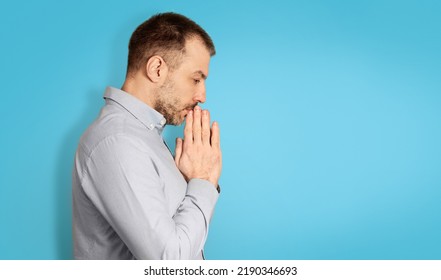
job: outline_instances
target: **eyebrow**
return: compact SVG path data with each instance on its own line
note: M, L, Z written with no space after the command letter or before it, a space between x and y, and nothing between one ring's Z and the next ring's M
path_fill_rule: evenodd
M207 78L207 76L200 70L198 71L196 71L192 74L197 74L201 75L201 76L205 81Z

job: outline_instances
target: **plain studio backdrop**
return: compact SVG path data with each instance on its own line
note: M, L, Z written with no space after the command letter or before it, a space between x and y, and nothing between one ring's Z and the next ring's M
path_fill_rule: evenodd
M102 96L107 85L121 87L125 75L128 40L135 27L155 13L169 11L181 13L193 19L209 32L217 46L217 55L212 59L207 87L207 102L202 106L211 110L212 117L220 123L224 166L221 180L222 192L210 227L205 256L210 259L441 259L441 5L439 1L379 1L318 1L53 1L3 1L0 5L1 152L0 181L0 259L72 259L71 228L71 173L74 155L81 134L96 117L104 102ZM166 128L165 138L174 150L174 138L182 134L182 126Z

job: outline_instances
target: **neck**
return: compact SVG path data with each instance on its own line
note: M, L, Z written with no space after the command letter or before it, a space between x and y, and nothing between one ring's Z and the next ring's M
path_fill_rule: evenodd
M149 107L154 108L155 106L155 101L154 97L153 90L152 88L148 86L144 80L138 77L130 77L128 76L125 81L121 89L126 92L140 100L149 106Z

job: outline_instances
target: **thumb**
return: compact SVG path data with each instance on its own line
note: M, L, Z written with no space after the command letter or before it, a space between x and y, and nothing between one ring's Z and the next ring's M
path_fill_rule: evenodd
M178 165L182 154L183 140L180 138L176 138L176 142L175 155L175 161L176 165Z

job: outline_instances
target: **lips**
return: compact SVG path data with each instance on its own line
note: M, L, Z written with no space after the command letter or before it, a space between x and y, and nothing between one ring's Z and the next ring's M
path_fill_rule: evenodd
M197 102L196 104L189 106L182 110L185 112L184 117L184 118L188 115L189 111L195 110L194 109L196 105L197 107Z
M194 110L195 106L197 106L197 103L195 104L188 107L187 106L187 110L190 110L188 111L193 110Z

